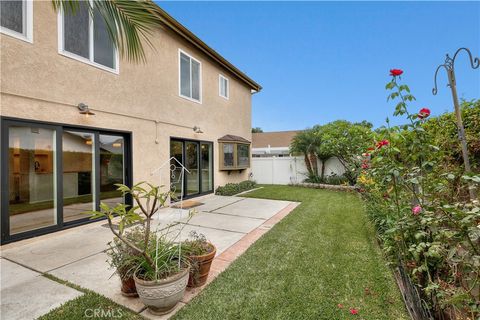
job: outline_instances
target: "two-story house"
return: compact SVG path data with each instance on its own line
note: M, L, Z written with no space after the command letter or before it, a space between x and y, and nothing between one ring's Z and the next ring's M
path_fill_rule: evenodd
M261 90L260 86L230 63L169 15L162 11L163 26L151 36L153 49L146 46L146 64L131 63L120 58L111 42L102 19L94 13L92 18L84 5L74 14L56 14L50 1L1 1L1 223L2 243L55 231L89 222L88 216L80 212L97 208L101 202L113 203L125 201L116 190L115 184L148 181L154 184L171 184L178 194L182 192L185 198L211 193L216 186L248 179L250 164L251 116L251 95ZM179 180L179 162L189 171ZM156 170L166 162L167 170ZM167 162L173 157L171 169Z

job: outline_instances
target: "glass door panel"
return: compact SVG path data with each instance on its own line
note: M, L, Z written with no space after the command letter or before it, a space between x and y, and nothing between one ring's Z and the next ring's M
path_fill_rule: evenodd
M182 186L183 180L181 175L182 173L182 169L181 164L183 164L183 142L177 141L172 140L170 146L170 157L173 157L175 159L171 159L170 166L170 187L176 198L180 197L182 193Z
M198 143L194 142L185 142L185 154L186 158L185 167L191 173L186 173L186 195L191 195L200 193L199 178L199 165L198 161L199 157L199 147Z
M99 134L100 167L100 201L108 204L111 206L124 202L121 192L117 191L117 186L114 184L124 184L125 170L125 159L124 155L125 149L125 142L123 136Z
M62 137L62 141L63 179L63 221L68 222L89 218L83 212L95 209L95 202L94 198L95 192L95 177L94 164L95 137L94 133L79 132L71 131L64 131Z
M201 143L201 182L202 180L201 192L207 192L213 190L213 151L213 147L211 143Z
M10 235L50 226L57 224L56 205L55 197L56 193L56 131L52 129L42 128L31 126L19 126L11 125L8 130L9 135L8 166L9 205L8 207Z

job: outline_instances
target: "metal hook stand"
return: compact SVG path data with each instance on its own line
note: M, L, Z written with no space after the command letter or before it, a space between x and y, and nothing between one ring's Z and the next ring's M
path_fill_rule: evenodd
M447 53L446 56L445 62L437 67L434 76L434 87L432 90L433 95L436 95L438 91L437 86L437 76L440 69L443 68L446 70L448 77L448 85L451 90L457 122L458 136L461 146L465 169L465 173L472 173L465 134L459 101L456 88L455 67L455 61L458 54L462 51L467 52L472 69L476 69L480 67L480 59L477 57L474 58L472 54L468 48L459 48L455 53L452 59ZM471 183L469 183L469 195L471 201L478 201L477 198L475 186Z
M175 157L171 157L156 169L152 171L150 175L152 176L168 168L169 172L169 176L170 182L167 184L170 190L174 195L177 191L175 186L181 181L181 186L179 202L177 207L178 209L179 221L182 217L183 207L183 201L184 189L183 191L185 172L190 173L190 171L179 161ZM157 263L158 259L158 243L159 245L158 237L159 233L158 232L160 224L159 222L156 227L155 232L157 238L156 245L155 266L157 275L158 267ZM181 238L181 233L183 228L180 228L178 235L179 238ZM178 246L179 256L181 256L181 245ZM160 220L160 209L157 214L157 219ZM178 262L179 266L179 270L181 267L181 258ZM176 172L180 169L180 174L177 176ZM160 175L160 183L162 178L162 175ZM170 195L170 201L172 200Z

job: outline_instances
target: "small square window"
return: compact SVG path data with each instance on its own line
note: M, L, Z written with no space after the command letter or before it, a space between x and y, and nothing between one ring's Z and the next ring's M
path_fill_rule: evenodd
M229 99L229 79L223 76L224 75L219 75L219 95L224 98L227 99Z

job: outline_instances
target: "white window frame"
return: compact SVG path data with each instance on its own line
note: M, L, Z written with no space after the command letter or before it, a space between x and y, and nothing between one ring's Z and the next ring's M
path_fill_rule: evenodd
M229 91L230 87L229 78L228 78L221 74L219 74L219 96L226 99L227 100L229 100ZM223 78L225 81L226 79L226 96L222 95L221 88Z
M203 98L202 90L203 86L202 75L202 63L191 55L181 49L179 49L178 54L178 81L179 95L180 97L199 104L202 104L202 96ZM199 63L199 100L194 99L190 97L186 96L181 93L181 54L183 54L187 56L191 59L191 61L193 60L198 63ZM190 84L192 87L192 71L191 62L190 63Z
M69 52L64 49L64 13L59 11L57 20L58 32L58 52L59 54L72 59L85 63L100 69L111 72L115 74L120 74L119 59L119 54L117 48L115 48L115 68L111 68L98 63L94 61L94 33L93 29L94 24L92 16L89 13L89 57L88 59L73 53Z
M13 37L26 42L33 43L33 0L22 0L23 4L23 12L22 17L23 29L24 33L20 33L10 29L0 26L0 33Z

